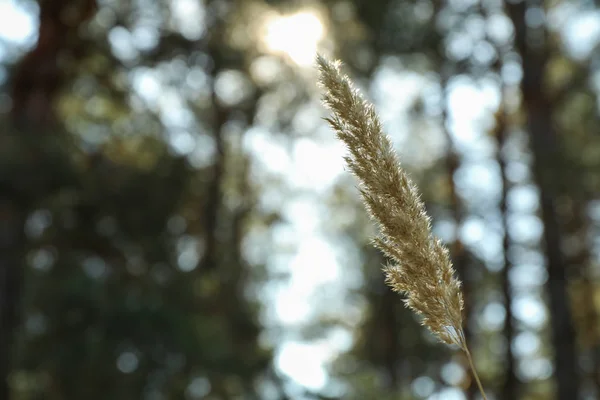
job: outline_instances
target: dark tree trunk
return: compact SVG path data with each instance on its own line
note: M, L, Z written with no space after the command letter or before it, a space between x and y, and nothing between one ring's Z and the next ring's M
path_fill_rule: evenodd
M590 248L591 244L588 239L590 230L587 215L587 208L589 199L575 194L572 200L571 214L566 225L567 232L575 239L579 245L567 260L568 265L576 271L576 276L582 286L582 294L579 300L583 310L581 314L582 322L580 326L583 338L582 342L589 352L590 356L590 364L586 374L595 388L596 396L600 396L600 347L598 343L599 334L598 325L598 313L594 301L595 288L594 267L591 259Z
M495 132L497 141L498 149L497 159L499 164L502 181L502 190L500 204L500 211L502 215L503 237L503 266L501 279L502 281L502 290L505 303L506 316L503 328L503 334L507 342L505 363L506 363L504 380L501 391L501 399L518 399L518 393L519 381L515 372L515 363L514 356L511 345L515 335L514 330L514 319L512 311L512 295L509 275L511 268L511 264L509 260L508 254L510 247L510 241L508 230L507 199L509 184L506 174L506 161L502 154L502 151L506 140L507 130L507 116L503 105L496 117L496 125Z
M385 349L383 357L383 365L387 378L387 382L392 393L396 393L400 386L397 366L399 361L399 357L401 353L399 348L400 334L398 327L397 314L397 294L385 287L381 305L382 309L378 311L382 317L383 325L381 328L384 330L383 335L385 342Z
M8 378L11 371L13 347L13 334L18 322L18 312L20 295L22 263L21 258L23 243L23 216L21 210L4 194L0 194L0 375L3 379L0 383L0 399L9 399L10 393Z
M569 247L565 248L567 253L566 262L572 272L573 279L579 284L575 299L577 312L575 318L575 324L579 333L580 342L588 357L585 370L586 383L593 385L596 397L600 396L600 373L598 314L594 299L595 289L594 265L590 251L594 244L590 242L592 227L587 213L590 202L594 195L586 190L585 173L577 167L574 170L575 176L564 183L565 197L569 198L568 207L563 207L564 231L568 238Z
M1 141L19 140L23 137L39 134L42 129L47 129L54 125L54 100L65 78L59 64L59 60L65 49L75 50L77 46L77 31L82 24L93 15L96 9L95 0L40 0L40 13L38 43L15 67L11 87L12 106L10 118L10 128L0 134L4 136ZM7 172L0 175L11 178L7 181L0 182L0 351L0 399L9 400L11 396L8 378L13 366L14 333L19 323L19 313L23 271L26 248L26 239L24 233L24 226L26 211L21 201L16 199L14 190L16 182L21 186L26 186L28 182L17 182L18 178ZM67 7L69 18L65 18Z
M553 114L553 105L545 93L543 84L547 62L547 36L543 27L532 29L527 27L525 17L527 7L524 2L506 2L508 13L514 24L516 48L522 57L523 78L521 82L523 105L527 113L527 126L533 158L533 173L540 191L541 203L541 217L544 224L544 239L546 251L548 279L546 286L549 303L553 347L555 354L555 376L557 387L557 400L570 400L579 398L579 371L577 363L576 340L567 288L567 276L564 256L561 250L561 233L556 211L557 177L554 169L560 154L557 133L551 119Z

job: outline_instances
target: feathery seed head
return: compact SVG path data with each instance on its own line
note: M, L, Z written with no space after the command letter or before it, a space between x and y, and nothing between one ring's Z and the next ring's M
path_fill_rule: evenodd
M402 168L389 138L383 131L382 126L373 106L364 99L354 87L349 77L341 73L339 60L332 62L318 55L317 60L320 73L320 84L324 90L323 102L333 113L327 120L339 139L345 143L349 153L345 160L352 173L358 178L360 191L366 208L372 220L378 225L379 233L373 244L395 263L383 268L387 284L395 291L405 294L405 304L422 317L422 324L429 328L440 340L448 344L455 344L466 350L466 345L462 325L463 300L459 281L456 277L447 250L441 242L432 235L430 221L417 189Z

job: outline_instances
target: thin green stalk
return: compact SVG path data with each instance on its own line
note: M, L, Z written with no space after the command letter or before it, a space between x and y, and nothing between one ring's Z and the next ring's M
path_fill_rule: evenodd
M488 400L485 393L481 382L476 369L473 362L471 355L465 342L464 350L467 356L469 364L476 381L479 390L484 400Z

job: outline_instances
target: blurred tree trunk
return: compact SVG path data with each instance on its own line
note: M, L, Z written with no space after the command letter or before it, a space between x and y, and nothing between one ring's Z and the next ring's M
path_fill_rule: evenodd
M40 8L38 43L15 67L12 79L11 97L12 101L9 129L2 133L6 136L1 139L3 144L9 141L42 134L41 130L49 129L54 123L54 100L64 80L60 59L65 48L72 47L74 34L81 25L94 14L96 7L95 0L43 0L38 3ZM8 379L13 365L12 356L15 330L19 323L20 297L26 248L26 238L24 234L24 224L27 212L21 199L16 198L15 184L27 186L27 177L14 177L7 170L5 176L10 177L8 182L2 182L2 192L0 192L0 399L11 399Z
M593 258L591 251L593 244L591 240L592 228L588 213L590 203L594 197L594 193L589 189L586 181L589 176L586 172L587 166L577 159L570 178L564 180L562 189L567 200L561 210L561 217L564 222L566 262L572 272L575 289L573 293L574 313L574 319L581 345L585 349L586 359L584 370L586 383L594 387L596 397L600 396L600 373L598 311L596 307L594 298L596 289ZM585 141L582 145L589 145Z
M18 322L18 312L21 282L21 274L23 247L23 225L24 217L22 211L7 192L0 193L0 375L2 379L0 383L0 399L10 399L8 378L11 371L13 347L13 333Z
M582 345L587 348L589 356L586 371L586 375L595 388L596 396L600 396L600 371L599 346L598 317L594 299L595 288L590 250L591 244L588 239L590 229L586 213L588 204L585 194L579 192L578 188L573 188L570 204L568 219L566 219L565 230L570 239L568 251L567 264L574 270L579 290L575 293L576 314L575 318L579 320L578 323L581 341ZM570 183L571 186L583 183L579 180Z
M398 329L397 310L397 294L393 292L386 287L382 287L383 293L381 305L382 309L377 311L382 318L382 336L384 343L385 350L383 354L383 365L387 378L387 383L389 388L392 393L397 393L401 386L400 385L397 366L401 357L401 352L399 347L399 343L402 338Z
M398 366L404 357L402 346L403 338L401 330L402 322L402 311L398 311L398 295L391 290L385 283L377 269L373 269L366 278L370 297L369 301L372 306L372 320L368 326L369 332L366 336L366 345L369 356L377 367L383 374L385 390L390 393L397 393L409 379L405 373L401 375ZM383 265L385 261L384 257L371 249L366 249L370 265Z
M510 247L510 240L508 232L508 219L507 198L509 186L509 182L506 175L506 161L502 153L506 141L507 131L507 117L504 106L502 105L496 116L496 121L495 134L498 148L497 159L500 169L502 184L502 188L500 204L500 211L502 216L503 236L503 266L501 280L503 296L504 296L506 315L503 328L503 334L507 343L506 349L505 370L504 381L502 385L501 399L517 399L519 382L515 372L515 363L514 356L511 345L515 336L514 329L514 319L512 311L512 295L510 281L510 276L511 264L509 260L508 254Z
M525 15L528 5L524 2L506 2L506 8L515 28L515 46L522 59L523 76L521 86L523 106L527 113L527 126L533 158L533 173L540 191L541 203L541 216L544 226L544 238L546 251L548 278L547 283L553 347L555 354L555 374L558 400L575 399L579 398L579 376L576 349L576 338L567 289L567 279L565 259L561 249L562 239L556 210L557 180L558 176L554 169L560 155L557 133L552 118L554 105L544 91L544 80L548 54L546 47L548 43L547 33L544 25L534 28L527 27ZM542 7L540 3L536 2L535 6Z

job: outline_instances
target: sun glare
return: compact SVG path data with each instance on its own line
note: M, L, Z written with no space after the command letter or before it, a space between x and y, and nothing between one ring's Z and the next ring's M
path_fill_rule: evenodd
M318 45L323 36L324 30L323 25L318 16L311 12L303 11L291 15L274 17L269 19L266 24L265 43L270 51L288 56L294 63L304 66L313 64Z

